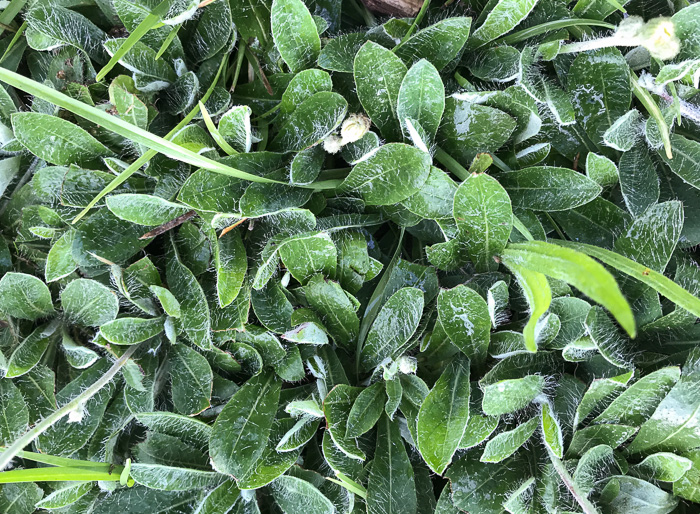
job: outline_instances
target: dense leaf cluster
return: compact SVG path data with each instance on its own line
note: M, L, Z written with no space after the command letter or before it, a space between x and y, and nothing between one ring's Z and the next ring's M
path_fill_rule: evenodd
M697 511L700 497L700 269L694 249L700 242L700 5L680 0L503 0L427 1L414 19L379 19L356 0L10 0L0 14L0 369L0 511L7 513L357 514L560 513L660 514Z

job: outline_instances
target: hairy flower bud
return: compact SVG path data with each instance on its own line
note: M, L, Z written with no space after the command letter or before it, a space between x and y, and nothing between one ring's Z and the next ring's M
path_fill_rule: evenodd
M366 116L362 114L352 114L342 123L341 132L342 144L344 145L358 140L367 133L370 127L370 119Z
M334 134L332 134L324 139L323 143L323 147L326 152L331 154L335 154L339 152L343 146L343 142L340 137Z
M660 17L648 21L644 27L640 35L642 39L641 43L649 52L651 56L663 60L669 60L674 58L680 50L680 40L675 34L675 26L673 22L670 18Z

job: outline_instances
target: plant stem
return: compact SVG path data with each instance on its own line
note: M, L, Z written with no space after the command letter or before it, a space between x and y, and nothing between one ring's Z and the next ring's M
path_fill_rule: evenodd
M136 350L139 345L134 345L129 348L113 365L106 373L79 395L49 415L19 438L0 455L0 470L4 469L18 453L34 441L40 435L80 405L91 398L111 381Z
M465 168L457 161L441 148L438 146L435 155L436 160L442 164L462 181L466 180L470 174L466 168Z
M629 44L629 40L613 36L603 38L576 42L568 44L562 46L559 52L560 54L575 53L598 49L603 48L621 46L635 46Z
M242 67L243 60L245 55L246 43L242 39L239 43L238 51L237 55L236 64L234 71L230 92L234 92L239 79L240 74Z
M585 514L599 514L598 510L588 499L586 495L581 492L561 460L548 449L548 453L551 461L561 480L580 506Z
M413 22L399 44L393 49L394 52L402 46L410 37L416 29L422 20L426 12L431 0L424 0L420 10L414 19Z

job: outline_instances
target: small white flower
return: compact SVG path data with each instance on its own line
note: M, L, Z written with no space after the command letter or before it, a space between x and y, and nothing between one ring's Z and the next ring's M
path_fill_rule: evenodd
M675 34L675 26L673 22L670 18L660 17L648 21L641 33L642 40L641 44L648 50L651 56L663 60L669 60L674 58L680 51L680 40Z
M367 133L370 127L370 119L366 116L362 114L351 114L343 123L341 127L341 131L342 145L357 141Z
M324 139L323 143L323 147L326 152L332 154L336 154L342 149L343 143L340 137L334 134L332 134Z

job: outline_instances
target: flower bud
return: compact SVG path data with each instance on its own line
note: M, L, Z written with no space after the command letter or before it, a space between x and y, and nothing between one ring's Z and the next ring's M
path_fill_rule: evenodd
M401 373L406 374L415 374L417 370L417 359L413 357L407 356L401 356L398 360L398 366Z
M675 34L675 26L672 20L666 17L660 17L648 21L641 33L641 43L649 52L651 56L663 60L669 60L674 58L680 50L680 40Z
M323 143L323 147L326 152L331 154L335 154L339 152L343 146L343 142L340 137L334 134L332 134L324 139Z
M358 140L367 133L370 127L370 119L366 116L362 114L351 114L343 123L341 127L341 136L343 145L354 142Z

